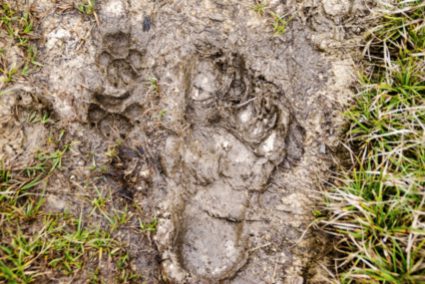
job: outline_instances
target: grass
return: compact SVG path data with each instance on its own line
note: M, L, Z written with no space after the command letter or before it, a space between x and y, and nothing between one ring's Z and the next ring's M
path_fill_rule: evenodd
M83 1L77 4L76 5L77 10L81 13L87 15L94 15L95 13L95 9L96 1L94 0L83 0Z
M153 77L149 79L150 88L155 94L159 94L160 92L160 88L159 83L157 78Z
M277 36L283 35L286 31L286 30L288 23L285 19L284 17L280 16L275 13L271 13L271 14L273 18L273 26L274 34Z
M271 19L271 24L275 36L280 36L284 34L285 34L288 24L288 20L284 18L286 17L284 16L278 15L278 14L272 11L268 11L269 9L269 4L265 1L256 1L254 5L251 8L255 13L262 17L266 16Z
M112 233L120 226L127 223L129 219L127 211L116 211L112 214L107 215L105 210L106 198L110 201L110 196L105 196L98 189L97 196L92 200L93 211L100 212L108 222L110 226L92 225L85 221L91 214L85 215L81 208L78 214L66 211L53 213L48 211L44 208L46 200L46 190L49 186L49 181L56 172L61 170L63 160L69 149L69 144L64 143L65 132L60 131L49 139L51 147L37 154L32 164L27 165L23 168L5 167L12 162L0 161L0 283L44 283L64 277L71 279L79 279L84 274L84 280L93 283L103 283L101 272L103 266L113 263L107 273L114 276L114 281L127 283L141 281L143 277L133 272L129 265L130 258L124 244L114 237ZM139 231L152 229L154 224L148 224ZM36 123L44 123L39 119Z
M261 16L264 16L266 12L266 8L269 6L263 1L258 1L252 6L252 10L256 13Z
M147 223L143 223L142 220L139 219L140 229L144 232L151 232L155 233L157 229L158 221L155 217L151 222Z
M26 76L29 74L31 66L39 66L40 64L36 61L37 51L34 41L34 36L33 32L34 24L34 17L30 10L21 11L14 8L13 4L4 1L0 6L0 31L3 31L3 35L7 36L11 42L8 50L12 50L12 46L19 50L21 62L10 62L8 57L11 55L6 54L5 50L0 50L0 72L4 75L0 77L4 85L15 81L18 76Z
M336 180L334 189L326 196L326 207L327 217L321 221L329 233L336 237L335 247L339 256L336 261L337 279L342 283L425 283L425 57L425 3L421 1L386 1L375 9L374 26L366 35L364 70L361 80L361 90L355 99L354 106L346 114L349 128L344 139L351 152L352 168L344 170L342 176Z

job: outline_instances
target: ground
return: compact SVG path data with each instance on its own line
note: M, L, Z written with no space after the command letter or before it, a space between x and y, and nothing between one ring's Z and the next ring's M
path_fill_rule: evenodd
M39 270L42 262L37 256L21 274L46 282L99 282L196 283L326 283L329 276L331 242L321 231L311 226L322 198L320 191L330 179L335 162L341 151L338 141L344 125L342 110L346 109L354 94L355 75L354 62L358 57L359 36L364 30L360 24L369 11L365 1L231 1L159 1L113 0L72 2L39 0L28 4L15 3L17 9L26 8L34 14L38 24L27 40L37 46L37 60L31 60L31 74L4 81L0 101L0 158L4 169L3 186L5 193L18 178L32 179L30 190L45 197L40 207L44 215L66 223L59 236L67 235L76 222L78 235L87 236L75 242L95 252L64 273L49 261L48 272L32 273ZM47 225L38 217L33 220L22 219L26 238L32 240L32 231ZM15 58L28 58L28 50L4 48L8 52L4 58L7 66L13 66ZM43 170L28 175L28 167L43 160ZM28 196L18 195L19 200L2 211L9 212L23 201L28 202ZM4 248L12 241L11 231L3 230ZM17 43L5 35L3 47ZM15 272L0 277L16 281ZM50 258L42 249L38 254ZM60 214L70 215L68 222Z

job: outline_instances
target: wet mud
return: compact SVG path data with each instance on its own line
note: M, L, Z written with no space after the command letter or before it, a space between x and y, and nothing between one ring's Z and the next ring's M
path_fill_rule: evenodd
M125 204L136 204L143 209L146 218L158 218L158 229L152 240L138 239L139 252L133 255L134 263L149 277L148 282L193 283L320 283L327 277L320 264L326 265L327 240L309 226L314 217L312 213L320 198L319 189L330 173L332 163L331 154L334 150L342 121L340 113L352 94L351 87L353 80L351 51L343 45L356 45L356 19L367 12L363 2L354 1L271 1L268 9L288 18L287 31L282 35L274 35L272 17L257 15L252 8L256 1L166 1L104 0L97 3L99 26L94 28L74 14L56 15L48 14L42 28L46 43L43 53L46 64L43 71L35 77L50 93L49 100L52 110L71 136L82 143L73 151L83 168L94 159L98 165L106 165L107 171L102 176L103 183L114 188L115 197ZM101 156L110 145L118 145L118 155L112 162ZM40 1L40 8L50 12L51 4ZM3 154L8 145L0 140Z

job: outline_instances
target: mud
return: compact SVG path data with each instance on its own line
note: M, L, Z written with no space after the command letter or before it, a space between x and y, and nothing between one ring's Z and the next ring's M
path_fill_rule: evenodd
M129 243L134 249L134 264L152 282L191 283L319 283L327 277L319 264L326 265L326 240L316 231L310 229L314 209L320 197L317 192L329 174L341 122L340 112L352 95L352 51L342 47L355 45L358 31L355 21L367 11L361 1L270 1L269 9L290 19L286 33L280 37L273 34L271 17L257 15L252 8L254 1L209 0L197 2L193 1L104 0L97 3L99 26L75 13L57 13L57 7L48 1L34 2L45 15L40 33L45 42L42 49L44 69L33 77L38 86L30 90L34 93L44 92L45 99L70 138L78 142L73 150L71 175L80 183L93 178L87 169L92 163L107 169L100 177L102 186L111 188L120 204L135 204L143 209L143 218L158 218L159 224L153 242L144 238ZM4 122L0 145L3 156L11 151L4 140L15 127ZM29 141L43 141L33 135L43 136L43 129L31 129L25 138ZM111 145L118 146L118 155L112 160L103 155ZM12 94L2 98L15 104ZM64 208L74 206L63 197ZM22 153L32 146L21 146Z

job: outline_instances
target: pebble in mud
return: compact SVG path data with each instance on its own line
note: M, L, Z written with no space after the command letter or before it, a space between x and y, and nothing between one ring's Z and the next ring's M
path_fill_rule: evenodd
M350 10L351 5L351 1L349 0L323 0L323 6L325 13L331 16L343 16L348 14Z

